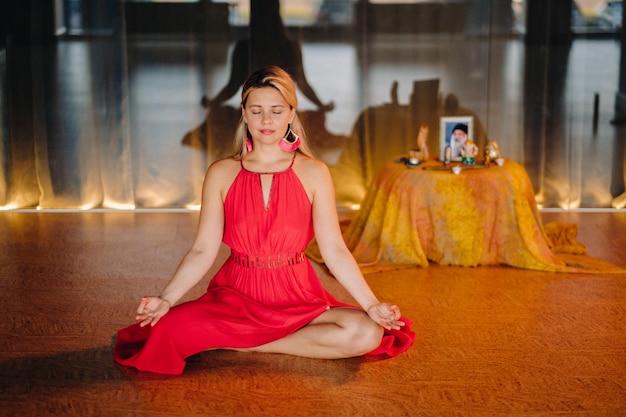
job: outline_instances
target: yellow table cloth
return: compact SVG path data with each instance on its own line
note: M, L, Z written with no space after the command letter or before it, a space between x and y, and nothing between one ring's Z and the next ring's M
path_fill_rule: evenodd
M429 261L444 265L469 266L503 264L521 268L548 271L562 271L571 270L551 251L542 227L531 183L523 167L511 160L506 160L503 166L463 168L460 174L454 175L450 169L440 170L442 163L432 160L415 167L395 162L388 163L374 178L355 218L344 232L344 239L360 266L407 265L428 266Z

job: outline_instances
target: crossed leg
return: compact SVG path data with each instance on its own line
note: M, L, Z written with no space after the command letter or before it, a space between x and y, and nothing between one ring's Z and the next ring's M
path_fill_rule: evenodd
M380 345L384 329L370 319L364 311L348 308L333 308L323 313L306 326L288 336L261 346L240 350L273 353L281 353L312 358L335 359L359 356L368 353Z

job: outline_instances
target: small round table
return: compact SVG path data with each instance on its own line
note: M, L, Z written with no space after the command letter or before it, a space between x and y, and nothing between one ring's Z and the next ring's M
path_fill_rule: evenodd
M431 262L446 265L472 266L505 264L521 268L552 271L568 269L565 265L550 249L543 231L531 183L524 168L516 162L506 159L502 166L462 166L458 175L438 161L430 160L417 166L408 166L400 162L389 162L375 176L356 216L344 233L344 239L358 262L363 266L382 265L417 265L426 266Z

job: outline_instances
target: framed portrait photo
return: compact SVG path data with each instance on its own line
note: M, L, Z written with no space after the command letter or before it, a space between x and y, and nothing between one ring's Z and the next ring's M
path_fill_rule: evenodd
M468 139L474 140L474 125L472 116L456 116L452 117L440 117L440 147L439 158L442 162L445 158L445 150L447 146L451 146L451 161L461 161L460 146Z

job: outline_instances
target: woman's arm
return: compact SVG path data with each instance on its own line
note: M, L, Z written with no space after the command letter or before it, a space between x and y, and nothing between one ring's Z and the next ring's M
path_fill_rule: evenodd
M330 173L326 165L319 161L309 159L304 162L311 168L304 170L303 176L310 187L313 210L313 219L316 239L322 256L329 270L374 321L384 327L397 329L405 323L395 321L400 317L398 307L394 305L380 302L374 294L365 280L357 263L345 244L340 228L337 214L334 189Z
M337 215L333 185L328 169L320 163L315 169L317 181L312 199L313 209L313 219L316 239L326 265L336 278L365 310L379 302L365 281L355 260L347 248L342 236Z
M313 207L313 223L315 230L315 237L326 266L339 282L368 314L380 309L381 304L367 284L356 261L346 246L341 233L335 200L335 191L328 167L322 162L315 159L303 157L296 160L297 164L294 169L308 193ZM370 314L374 321L379 321ZM383 306L382 310L388 310Z
M228 186L232 180L232 164L226 160L217 162L209 167L203 184L202 197L202 203L197 231L193 244L182 260L169 282L157 297L144 297L138 309L136 320L141 322L142 326L149 324L155 325L162 316L192 288L203 278L215 261L222 242L224 226L224 217L223 198Z

